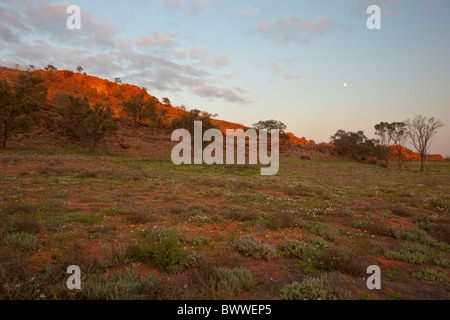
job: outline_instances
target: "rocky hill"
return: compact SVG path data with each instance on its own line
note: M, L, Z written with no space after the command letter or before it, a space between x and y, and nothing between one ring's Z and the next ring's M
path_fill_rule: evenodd
M145 88L142 88L135 85L126 84L122 84L97 77L66 70L54 71L36 70L35 72L42 76L48 89L48 94L47 103L45 109L48 111L53 108L52 102L55 95L62 91L77 96L86 96L91 104L99 102L105 103L110 105L118 118L122 115L122 110L120 106L122 102L137 94L143 94L148 99L155 99L157 109L166 109L169 120L187 112L186 110L162 103L157 98L150 95ZM283 144L282 151L288 154L299 155L306 159L311 158L331 158L336 156L333 151L333 145L329 143L325 143L317 144L313 141L305 138L300 138L291 133L287 133L289 138L287 142ZM113 146L119 145L124 149L129 149L133 146L140 145L131 139L119 135L109 142ZM223 132L227 129L244 129L248 128L240 124L212 118L212 122L217 125ZM6 79L12 82L23 71L4 67L0 67L0 79ZM420 159L419 154L413 152L404 148L404 153L408 160L415 160ZM429 160L445 160L441 155L430 155ZM138 138L142 133L137 132L129 134L133 137ZM164 135L159 134L161 140L168 140ZM25 142L23 138L18 141ZM143 145L141 149L147 149ZM35 141L40 139L34 137Z

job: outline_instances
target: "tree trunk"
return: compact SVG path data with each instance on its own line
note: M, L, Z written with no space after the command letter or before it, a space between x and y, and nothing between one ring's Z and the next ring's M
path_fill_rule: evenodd
M3 134L2 145L1 145L3 152L6 148L6 145L8 137L8 130L7 125L8 124L4 123L4 128L2 129L4 129Z
M424 170L424 162L425 160L424 155L421 155L421 167L420 171L423 172Z

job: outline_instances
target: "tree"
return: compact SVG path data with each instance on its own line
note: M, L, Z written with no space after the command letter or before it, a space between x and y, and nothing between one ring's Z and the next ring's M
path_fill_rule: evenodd
M424 165L427 160L428 152L431 145L435 140L438 129L445 125L439 120L437 120L433 117L428 118L421 115L417 115L411 120L408 119L405 123L408 129L409 136L414 147L420 155L421 159L421 167L420 171L424 172Z
M116 79L115 77L115 82L119 84L123 84L122 83L121 79L117 77Z
M363 143L367 139L363 131L353 132L347 132L344 130L340 129L330 138L332 143L334 144L335 150L344 154L349 154L353 156L356 156L356 151L359 145Z
M84 69L80 66L77 66L77 72L82 73Z
M169 126L169 132L178 129L185 129L189 131L193 136L194 132L194 121L202 121L202 133L210 129L217 128L219 127L212 123L211 118L213 115L207 112L201 111L197 109L193 109L188 113L183 114L179 117L173 119Z
M287 127L283 122L276 120L267 120L265 121L260 121L257 123L253 124L253 128L257 130L268 130L266 131L275 130L279 130L279 135L280 139L288 140L289 136L285 133L285 131Z
M52 65L46 65L48 66L44 68L44 70L49 71L57 71L57 68Z
M93 106L88 114L87 118L83 122L83 129L82 133L85 141L89 143L90 147L90 152L94 152L97 146L103 139L106 134L118 130L117 124L113 122L113 112L111 108L100 103L98 103Z
M60 93L54 98L55 106L55 112L61 117L60 124L66 129L73 140L79 139L88 144L91 152L94 152L99 143L101 142L106 134L116 131L118 129L117 125L113 122L113 112L110 108L98 103L91 107L86 97L76 97L64 93Z
M140 93L142 94L135 95L130 98L122 103L123 110L129 118L133 121L135 126L143 125L148 121L152 121L156 124L158 116L156 112L156 104L154 99L145 99L145 93Z
M64 93L58 93L54 98L54 103L55 107L53 110L53 112L60 116L59 119L59 124L66 130L66 134L70 137L71 141L74 142L82 138L82 128L84 120L89 116L90 110L90 106L88 101L86 97L75 97L71 95Z
M264 121L260 121L257 123L253 124L253 128L254 128L258 130L271 130L276 129L280 130L280 133L285 131L286 130L286 126L283 122L276 120L268 120Z
M375 125L375 134L380 137L380 143L382 147L384 147L385 151L384 158L386 167L390 166L389 165L389 158L391 151L390 144L391 146L392 140L392 133L393 129L391 124L386 122L380 122L379 124Z
M171 101L166 97L162 98L162 101L164 105L169 106L171 105Z
M397 152L398 161L399 165L399 169L400 169L403 163L403 150L406 142L408 138L408 130L404 122L393 122L391 125L392 129L391 133L393 142Z
M373 139L369 139L365 136L363 131L353 132L347 132L341 129L339 130L330 138L332 143L333 143L336 151L346 155L350 155L351 157L364 160L367 157L371 157L382 158L385 156L384 152L385 148L380 145L378 140Z
M12 87L6 80L0 80L0 143L2 150L5 150L8 139L16 134L20 131L24 132L28 130L33 126L37 124L41 118L42 106L45 103L47 95L47 87L43 84L44 80L40 77L36 76L30 72L18 75Z

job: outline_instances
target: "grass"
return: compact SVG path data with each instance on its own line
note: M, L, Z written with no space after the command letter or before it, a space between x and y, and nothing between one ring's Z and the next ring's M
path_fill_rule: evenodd
M283 298L401 299L428 298L413 281L428 281L426 290L439 294L443 276L450 269L449 240L450 163L431 163L428 172L419 173L417 163L407 163L408 169L388 169L340 159L301 161L294 156L280 158L280 172L275 176L260 176L259 166L174 166L167 157L142 156L123 153L105 155L71 151L49 153L15 150L0 153L0 229L0 281L7 285L8 291L0 290L0 298L25 299L40 299L42 293L46 299L237 299L276 299L283 288ZM400 293L384 290L366 295L363 278L368 265L377 263L382 257L398 261L395 268L382 268L382 273L387 275L384 287L401 288ZM89 279L87 291L69 294L64 290L65 268L71 264L79 265L83 271L83 279ZM142 277L136 271L158 270L158 280L151 275ZM78 253L70 251L73 245L80 245ZM329 275L341 274L340 282ZM298 281L306 276L314 280Z

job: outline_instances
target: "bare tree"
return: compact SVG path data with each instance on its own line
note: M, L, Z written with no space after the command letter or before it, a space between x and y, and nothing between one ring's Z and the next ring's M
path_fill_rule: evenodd
M424 116L420 115L416 115L412 120L407 120L405 123L408 129L409 136L414 147L420 155L421 159L421 171L424 171L424 165L427 161L428 151L431 145L435 140L438 129L445 125L439 120L437 120L433 117L428 118Z

